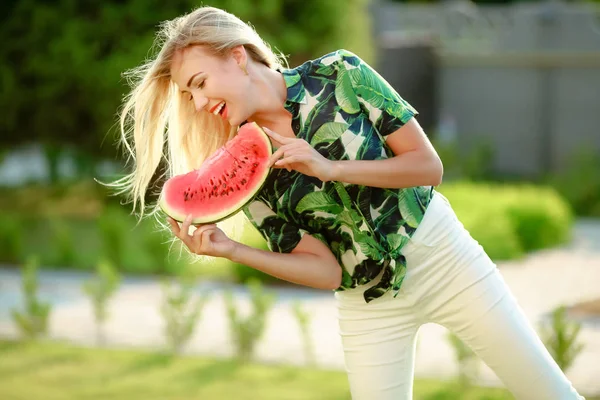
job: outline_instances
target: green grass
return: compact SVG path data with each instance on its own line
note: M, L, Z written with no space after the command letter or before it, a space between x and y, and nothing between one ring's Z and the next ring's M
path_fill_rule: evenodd
M210 399L263 400L350 399L346 376L343 372L256 364L241 364L233 360L218 360L196 357L183 357L171 358L162 354L128 350L116 350L81 348L61 343L29 343L9 341L0 341L0 398L4 400L42 399L46 400L97 399L126 400L173 400ZM429 400L457 399L468 400L481 399L496 400L513 398L506 391L499 389L475 388L467 393L460 393L453 383L429 380L416 380L414 399Z

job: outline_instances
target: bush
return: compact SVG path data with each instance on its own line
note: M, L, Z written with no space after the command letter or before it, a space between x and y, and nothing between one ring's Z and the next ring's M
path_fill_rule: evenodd
M163 279L162 284L163 294L163 298L160 309L161 315L164 321L164 333L167 343L167 349L171 355L180 354L183 349L192 337L195 331L203 309L208 299L208 294L205 293L200 296L195 296L195 278L192 274L184 273L177 276L174 283L168 279Z
M576 321L569 321L567 314L566 307L560 306L552 311L551 317L550 321L540 326L542 339L545 345L556 362L563 372L566 372L572 365L585 346L578 340L581 327L581 323Z
M262 284L256 279L251 279L248 284L252 305L252 309L249 315L242 316L237 308L231 291L225 291L224 296L232 337L235 347L237 356L241 362L245 362L250 361L253 357L256 345L263 335L266 328L266 322L268 314L275 300L275 295L269 294L264 292Z
M566 162L566 168L562 171L548 178L548 182L570 203L577 215L600 217L600 152L586 149L574 153L572 157Z
M96 333L97 343L101 345L105 342L103 327L108 317L108 300L116 293L121 282L121 278L113 265L105 261L100 261L96 268L96 275L92 278L83 283L82 291L89 297L92 304L96 323Z
M38 292L39 288L38 275L38 261L36 257L30 255L22 271L22 287L24 302L24 306L22 311L15 309L12 310L12 316L14 321L24 338L31 340L46 335L48 331L48 325L51 309L51 304L40 301Z
M246 265L238 263L231 263L234 279L239 283L247 283L254 279L257 279L263 282L267 282L271 283L276 282L280 282L280 280L274 277ZM269 250L265 240L255 228L250 223L246 221L243 230L243 232L239 240L242 243L251 247L258 248L264 250Z
M0 261L16 264L22 260L24 247L24 234L23 221L19 218L17 216L9 215L2 213L0 216Z
M559 245L569 241L573 217L572 212L566 201L558 195L554 189L531 185L460 182L461 183L445 183L438 188L450 201L457 215L465 227L493 259L500 260L516 258L527 252Z

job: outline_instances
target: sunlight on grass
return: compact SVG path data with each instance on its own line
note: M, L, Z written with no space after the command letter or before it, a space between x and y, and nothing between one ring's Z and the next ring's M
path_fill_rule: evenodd
M80 348L60 343L28 343L0 341L0 398L4 400L38 399L59 400L76 399L147 400L210 399L263 400L350 399L346 376L343 372L256 364L242 364L234 360L193 357L172 358L158 353L127 350L112 350ZM477 399L498 400L513 398L504 390L476 388L468 393L460 393L452 383L429 380L417 380L415 386L415 399L427 400L440 399Z

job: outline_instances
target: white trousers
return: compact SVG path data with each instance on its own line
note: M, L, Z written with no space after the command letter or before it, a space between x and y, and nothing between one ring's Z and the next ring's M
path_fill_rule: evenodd
M389 293L367 304L361 294L376 281L352 290L336 293L340 329L351 393L354 400L392 400L412 399L416 337L419 327L426 323L438 323L454 333L478 355L497 375L517 399L546 400L582 399L551 357L510 291L495 265L458 220L447 200L436 192L422 222L403 252L407 259L407 273L400 292L396 298Z

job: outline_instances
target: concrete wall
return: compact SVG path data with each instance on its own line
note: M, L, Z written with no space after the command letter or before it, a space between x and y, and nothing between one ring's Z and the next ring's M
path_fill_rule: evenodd
M465 150L484 139L494 145L496 155L495 170L500 173L533 177L563 168L566 160L578 147L593 148L600 152L600 9L554 3L517 6L474 8L452 3L440 5L416 6L375 2L372 9L380 45L379 70L410 103L412 98L429 97L418 101L425 105L429 127L450 120L456 127L458 141ZM415 45L428 46L437 56L413 59L414 49ZM420 75L413 72L422 70L430 72L435 86L424 84L415 88Z

